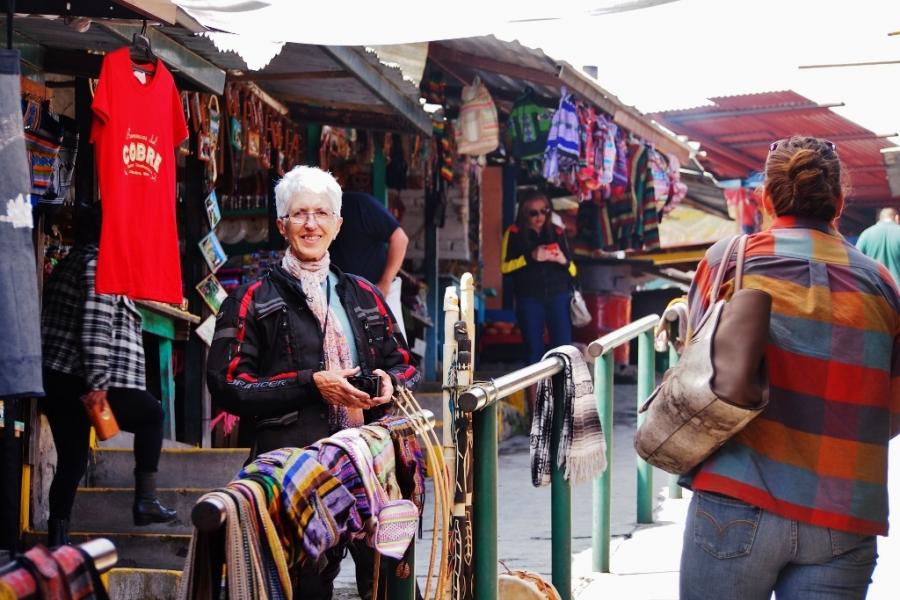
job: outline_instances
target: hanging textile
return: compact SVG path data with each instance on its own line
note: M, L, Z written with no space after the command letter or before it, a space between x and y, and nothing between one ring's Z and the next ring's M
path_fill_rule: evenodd
M573 95L569 94L564 86L559 106L553 116L544 155L544 164L543 177L552 183L559 184L561 176L570 175L572 170L577 166L580 153L580 136L578 116Z
M92 104L93 118L91 141L95 144L103 217L96 281L96 292L178 304L182 303L182 283L175 209L175 148L188 136L182 103L172 76L161 60L157 60L153 75L134 70L127 46L106 54Z
M534 91L531 87L527 87L524 93L514 102L509 116L508 125L509 144L512 156L518 160L523 169L540 173L540 168L552 122L554 111L536 104Z
M539 382L535 410L530 437L532 483L536 488L550 484L552 460L556 460L557 466L563 471L565 479L574 484L590 481L605 470L607 465L607 447L594 396L591 376L580 351L573 346L565 345L548 352L543 358L557 357L563 360L565 366L563 372L564 387L560 392L562 403L557 405L552 378L545 378ZM550 437L555 409L563 412L557 457L550 457Z
M62 546L51 551L39 544L0 568L0 599L36 600L49 599L75 598L79 600L108 600L110 599L90 556L77 546Z
M4 267L0 272L0 340L0 397L9 399L18 396L43 396L41 360L40 316L35 258L32 240L33 219L29 193L31 186L27 161L20 98L20 56L18 50L0 50L0 122L3 126L3 143L0 149L0 251ZM10 426L16 412L8 403L7 422Z
M496 106L486 86L481 81L477 75L471 86L464 86L462 92L462 103L457 124L454 128L458 153L473 156L485 155L495 150L499 144L499 126Z

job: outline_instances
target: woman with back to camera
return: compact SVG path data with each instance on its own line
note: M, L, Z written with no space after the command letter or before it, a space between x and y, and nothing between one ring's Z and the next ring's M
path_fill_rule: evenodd
M544 353L544 327L549 328L551 349L572 342L572 328L569 306L573 278L576 274L564 229L553 224L551 219L552 208L545 194L536 190L522 195L516 221L504 233L501 252L502 257L501 272L513 276L517 319L526 345L528 364L538 362Z
M756 419L680 481L694 490L684 534L680 586L682 600L713 598L768 599L773 591L777 598L864 598L876 563L876 536L888 533L887 465L889 440L900 432L900 301L895 283L884 267L860 253L837 232L834 223L845 205L838 149L828 140L797 136L771 143L765 167L764 208L774 219L769 229L748 238L743 286L767 291L773 298L769 342L766 351L770 403ZM689 292L690 326L695 329L710 302L711 279L722 259L728 239L713 245L699 265ZM725 279L734 278L733 258Z

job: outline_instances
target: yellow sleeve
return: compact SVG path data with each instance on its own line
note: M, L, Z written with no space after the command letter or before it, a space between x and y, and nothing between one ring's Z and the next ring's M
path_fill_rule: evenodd
M509 244L510 230L506 229L502 240L501 251L502 260L501 265L501 273L505 275L513 272L526 266L527 262L526 258L523 254L512 258L508 258L508 248Z

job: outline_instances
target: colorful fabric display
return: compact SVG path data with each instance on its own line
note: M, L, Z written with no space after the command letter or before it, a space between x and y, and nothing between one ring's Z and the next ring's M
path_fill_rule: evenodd
M533 89L529 87L514 103L509 116L509 131L512 156L522 161L528 161L542 158L545 150L553 116L553 110L540 106L535 102Z
M567 93L567 89L563 87L559 106L553 117L544 154L544 178L553 183L559 183L561 174L570 172L577 166L580 154L580 140L579 121L574 96Z
M261 483L267 491L269 510L278 529L282 544L287 553L288 565L292 566L305 561L318 561L324 552L337 544L347 536L348 518L354 503L354 496L317 459L317 453L311 450L292 448L283 448L260 455L239 472L236 479L250 478Z
M39 544L0 569L0 600L15 599L21 600L58 599L87 600L110 600L90 556L77 546L62 546L51 551Z
M616 141L617 126L604 116L598 118L598 128L602 130L603 141L602 148L602 166L600 178L601 182L604 186L608 186L612 183L617 154Z
M59 116L50 111L49 102L37 102L29 100L23 100L23 118L26 152L31 172L31 184L32 204L37 204L49 189L63 138L63 131Z

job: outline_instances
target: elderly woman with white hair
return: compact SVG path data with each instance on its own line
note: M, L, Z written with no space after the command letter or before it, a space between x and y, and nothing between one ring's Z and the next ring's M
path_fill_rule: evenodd
M362 425L383 415L397 384L413 388L420 378L402 336L395 335L396 321L377 286L360 277L344 273L330 263L328 249L340 229L342 192L335 178L316 167L298 166L288 172L275 188L278 230L289 244L281 264L234 291L222 305L208 359L208 387L213 398L226 410L242 417L242 425L253 429L251 457L281 447L304 447L339 430ZM304 599L331 598L332 581L340 566L337 559L322 573L301 579L299 592Z

